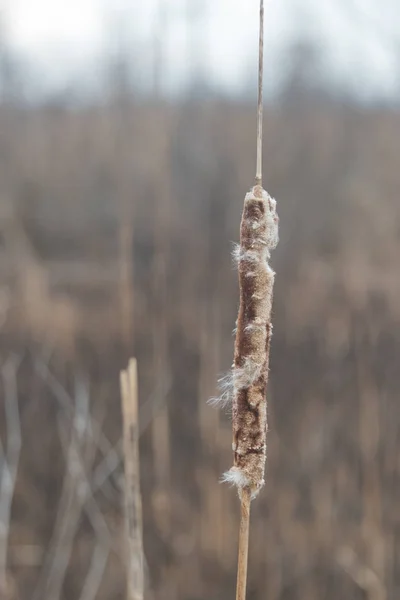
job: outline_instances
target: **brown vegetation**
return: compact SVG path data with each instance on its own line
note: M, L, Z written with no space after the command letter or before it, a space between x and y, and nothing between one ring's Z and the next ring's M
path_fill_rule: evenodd
M221 472L230 467L231 422L204 404L215 392L216 376L229 368L238 295L236 274L230 264L230 240L237 241L242 202L254 165L254 111L246 106L211 101L180 106L129 104L71 111L50 107L23 112L4 107L0 111L1 302L0 309L2 365L14 351L21 359L17 374L22 441L9 536L9 598L31 599L34 588L39 598L50 600L39 572L52 573L48 552L56 530L65 563L65 579L52 584L65 600L80 598L88 571L95 580L100 559L106 565L97 599L124 598L121 433L118 372L132 354L138 357L140 385L141 465L147 597L155 600L216 598L229 600L234 594L239 506L234 492L217 484ZM399 467L400 413L398 402L400 350L399 201L400 114L381 109L362 110L309 99L266 111L265 187L280 199L281 241L271 261L276 273L270 391L267 487L253 508L247 599L301 600L398 599L400 590ZM62 506L69 506L74 535L63 530ZM77 407L87 405L91 415L74 423ZM7 440L1 387L0 435ZM66 466L79 465L65 480Z

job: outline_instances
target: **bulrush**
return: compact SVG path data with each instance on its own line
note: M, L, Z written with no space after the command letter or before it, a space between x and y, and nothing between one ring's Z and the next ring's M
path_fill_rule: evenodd
M274 278L274 273L269 264L270 252L278 244L278 217L276 211L276 201L257 184L245 197L240 233L240 244L235 252L239 270L240 304L236 334L234 363L230 376L224 380L225 387L232 390L233 438L234 465L224 476L224 480L236 484L240 493L243 488L248 488L254 499L264 482L264 474L266 455L267 414L266 397L268 378L270 340L272 333L271 314Z
M269 264L270 252L278 243L278 226L279 220L276 210L276 201L262 188L262 125L263 103L263 50L264 2L260 0L259 70L258 83L257 134L257 157L255 185L245 197L240 230L240 244L234 249L234 257L237 262L239 271L240 305L236 328L234 360L231 371L219 381L221 392L219 403L225 406L232 401L233 441L234 464L222 479L237 486L241 503L241 518L239 536L236 600L245 600L246 594L250 510L250 503L257 495L264 483L267 441L267 392L270 346L272 331L271 314L273 295L274 273ZM218 399L213 399L211 404L218 404Z

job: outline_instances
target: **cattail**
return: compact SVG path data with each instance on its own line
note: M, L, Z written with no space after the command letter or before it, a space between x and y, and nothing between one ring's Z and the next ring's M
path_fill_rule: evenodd
M220 381L221 403L226 404L229 397L232 401L234 466L223 476L223 480L236 485L241 499L241 521L240 525L236 600L245 600L246 591L250 504L264 484L264 476L266 457L267 413L267 402L266 398L268 378L270 345L272 332L271 315L273 293L274 273L269 264L270 252L278 244L278 216L276 210L276 202L262 187L262 128L263 40L264 4L260 1L259 73L258 82L257 142L256 184L245 197L240 230L240 245L233 251L239 270L240 304L236 328L234 360L231 371Z
M240 303L236 334L234 364L230 376L233 398L233 441L234 465L224 476L224 480L236 484L240 493L243 488L249 488L252 497L256 496L264 482L264 473L266 454L267 411L266 402L270 343L272 332L271 313L274 277L274 273L269 264L270 252L278 243L278 217L276 211L276 202L257 184L245 197L240 234L240 246L236 253L239 269ZM225 379L225 388L230 387Z
M270 344L272 333L271 312L273 295L274 273L269 264L270 251L275 248L279 240L278 229L279 220L276 209L276 202L262 187L262 92L263 70L263 19L264 15L263 0L260 0L259 76L257 123L257 155L256 184L245 197L240 229L240 244L235 246L233 256L239 271L240 305L235 331L236 337L233 367L227 375L218 381L221 392L220 398L214 398L209 402L213 405L226 405L232 402L234 466L223 476L223 480L236 485L241 497L243 490L249 490L251 499L255 497L263 485L266 456L267 406L266 398L269 367Z

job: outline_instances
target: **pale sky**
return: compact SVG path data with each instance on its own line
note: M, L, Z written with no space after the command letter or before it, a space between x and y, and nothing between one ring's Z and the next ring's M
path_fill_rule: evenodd
M228 88L239 88L248 75L249 65L254 64L257 54L258 0L207 0L197 36L187 32L184 10L189 0L163 0L168 9L169 21L159 27L159 0L2 0L8 39L12 46L35 67L35 72L42 74L49 89L65 86L73 75L83 76L85 70L92 70L96 60L103 55L106 41L110 42L110 24L115 14L121 14L128 45L132 48L132 56L141 57L135 62L144 75L151 66L151 43L158 28L164 33L165 79L173 85L183 79L191 67L188 60L190 43L200 44L203 67L212 81ZM266 79L276 80L281 66L282 49L304 31L325 44L329 51L330 61L326 72L339 83L345 81L355 87L364 87L369 94L385 96L398 90L400 71L400 8L397 0L382 0L379 4L374 0L265 0Z

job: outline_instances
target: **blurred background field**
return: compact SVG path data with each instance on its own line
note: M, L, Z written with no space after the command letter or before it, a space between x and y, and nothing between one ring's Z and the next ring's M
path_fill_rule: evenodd
M239 504L234 491L217 482L232 460L230 415L213 410L205 402L216 393L217 378L230 367L238 296L237 276L229 254L237 238L243 198L253 180L255 165L255 99L256 53L243 62L244 51L205 59L208 2L183 4L163 2L156 6L146 38L135 22L141 15L140 5L102 11L108 40L93 63L78 68L56 53L44 67L31 49L24 53L13 41L13 7L6 7L1 29L0 180L0 583L6 600L116 600L125 597L123 531L121 418L118 376L130 356L137 356L139 368L141 437L140 441L147 598L157 600L227 599L234 595ZM267 485L252 509L248 600L397 600L400 596L400 408L399 404L400 326L400 110L400 31L392 17L384 22L369 2L331 3L342 34L354 27L371 52L368 64L357 62L349 40L347 70L340 67L341 38L314 36L334 17L318 11L312 1L284 3L286 12L270 21L281 46L267 44L264 164L266 189L278 200L282 238L272 260L276 275L270 392ZM234 74L238 56L245 65L239 84L227 76L226 63ZM172 42L184 25L186 33L184 57ZM258 2L252 2L246 18L256 33ZM297 15L288 38L281 17ZM73 74L66 84L53 75L70 67ZM387 13L400 16L395 2L387 3ZM221 84L209 75L221 64ZM231 15L233 32L243 15ZM229 13L220 26L229 31Z

